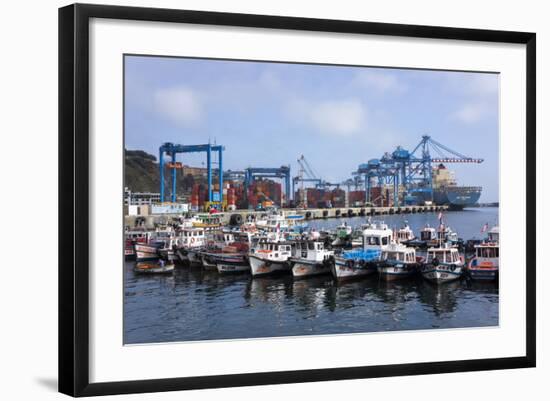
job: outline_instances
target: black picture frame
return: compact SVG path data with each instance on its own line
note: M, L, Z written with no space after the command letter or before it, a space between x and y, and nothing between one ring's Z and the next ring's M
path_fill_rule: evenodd
M59 391L72 396L87 396L274 384L458 372L535 367L536 362L536 199L536 129L536 33L439 27L260 15L98 5L74 4L59 9L59 279ZM88 100L89 22L91 18L98 18L279 29L476 41L526 44L526 150L527 154L526 233L526 355L520 357L403 364L225 375L95 383L89 382L89 268L88 264L89 216L89 131Z

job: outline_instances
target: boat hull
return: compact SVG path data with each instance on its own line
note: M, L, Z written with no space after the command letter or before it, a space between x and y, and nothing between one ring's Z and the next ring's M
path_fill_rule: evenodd
M249 258L251 273L254 276L268 275L270 274L279 273L290 272L291 268L288 261L281 261L266 259L253 255L249 255Z
M217 266L214 257L210 255L204 253L200 255L200 258L202 265L203 268L208 271L215 271L217 270Z
M337 258L334 264L331 269L333 276L338 280L346 280L358 278L368 276L373 274L377 272L377 268L375 263L369 262L362 266L357 261L353 260L349 260Z
M134 269L134 273L145 274L162 274L171 273L175 267L173 263L162 266L156 263L137 263Z
M427 280L438 284L453 281L460 278L462 274L462 266L456 266L454 267L442 265L434 266L429 264L423 266L421 270L422 276Z
M305 260L301 260L292 260L293 265L292 268L292 275L296 278L319 275L324 274L330 274L332 265L330 263L316 262L309 261Z
M396 280L409 278L415 275L417 271L417 265L408 264L402 264L398 265L383 265L376 267L381 279L388 281L392 281Z
M158 252L159 248L158 246L141 244L135 244L134 248L136 260L137 262L154 260L159 258Z
M468 276L473 280L480 281L495 281L498 276L498 266L496 263L488 262L478 263L477 258L473 258L468 265L467 272Z

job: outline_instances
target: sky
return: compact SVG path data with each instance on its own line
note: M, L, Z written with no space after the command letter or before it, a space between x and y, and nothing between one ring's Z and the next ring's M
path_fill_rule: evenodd
M125 145L127 149L142 149L158 157L158 148L164 141L186 145L216 143L224 146L224 169L240 170L249 167L277 167L290 164L292 177L299 174L297 159L303 154L318 177L330 182L341 182L349 178L360 164L394 150L399 145L411 152L425 135L466 156L485 159L482 164L454 164L447 166L454 171L459 185L483 185L482 202L498 201L499 111L499 75L492 73L485 73L357 67L159 57L125 56ZM205 154L179 154L178 161L194 166L205 166Z

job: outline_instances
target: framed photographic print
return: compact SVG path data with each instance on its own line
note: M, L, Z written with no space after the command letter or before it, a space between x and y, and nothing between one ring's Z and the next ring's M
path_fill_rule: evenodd
M271 16L78 4L59 9L59 248L59 390L65 394L83 396L531 367L535 366L535 33L531 33Z

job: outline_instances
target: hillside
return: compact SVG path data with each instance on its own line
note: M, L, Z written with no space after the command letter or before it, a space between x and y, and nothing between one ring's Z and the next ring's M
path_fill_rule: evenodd
M125 150L125 181L124 185L134 192L159 192L160 181L159 172L159 166L155 156L147 153L141 150ZM183 177L178 170L177 185L177 191L179 196L189 193L195 181L191 175ZM165 184L167 189L166 194L168 195L170 191L169 187L170 183L171 172L166 168L165 175Z

